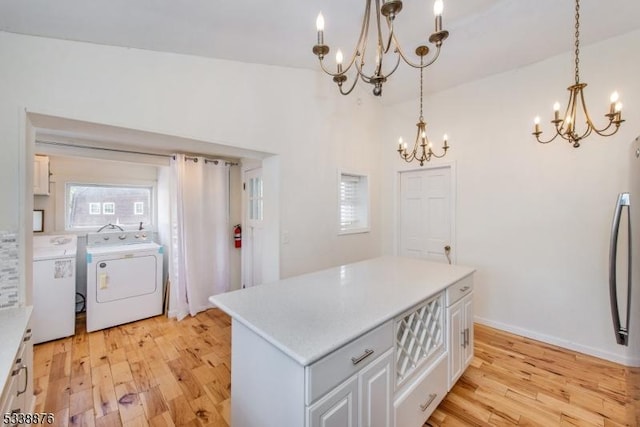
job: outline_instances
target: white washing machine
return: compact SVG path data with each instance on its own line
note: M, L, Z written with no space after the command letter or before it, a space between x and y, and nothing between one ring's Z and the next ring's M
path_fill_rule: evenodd
M75 331L76 258L77 246L77 235L34 235L33 240L33 329L34 344L74 335Z
M138 231L134 232L111 232L91 233L87 235L87 281L86 326L88 332L94 331L162 314L163 310L163 288L162 281L163 249L161 245L153 242L147 232Z

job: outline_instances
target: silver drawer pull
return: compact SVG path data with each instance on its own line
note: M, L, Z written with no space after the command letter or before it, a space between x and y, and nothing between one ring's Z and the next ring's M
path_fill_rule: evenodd
M461 346L464 348L466 348L466 330L463 330L462 332L461 330L462 340Z
M465 286L459 290L461 291L459 292L465 292L470 289L470 286Z
M23 342L25 342L29 341L32 337L31 335L28 335L24 337Z
M437 396L437 394L435 393L429 395L429 399L424 404L420 405L420 408L422 412L426 411L430 404L434 401Z
M365 359L370 356L374 353L374 350L369 349L365 349L364 353L358 357L352 357L351 360L354 365L358 364L359 363Z

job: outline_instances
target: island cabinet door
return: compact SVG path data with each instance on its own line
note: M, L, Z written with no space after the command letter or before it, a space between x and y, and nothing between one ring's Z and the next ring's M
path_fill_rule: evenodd
M447 309L449 325L449 361L448 390L450 391L453 386L462 373L463 369L463 353L465 350L465 328L463 306L463 301L459 301Z
M359 375L360 383L359 391L361 404L360 423L360 427L392 427L392 421L393 371L393 350L392 348L371 364L363 369Z
M307 427L358 427L358 376L355 375L348 379L310 407L308 408L307 417Z

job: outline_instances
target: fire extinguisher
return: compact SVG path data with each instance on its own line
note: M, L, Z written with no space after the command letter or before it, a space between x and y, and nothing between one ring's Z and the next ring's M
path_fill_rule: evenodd
M242 240L242 234L241 225L239 224L234 226L234 238L235 248L241 248Z

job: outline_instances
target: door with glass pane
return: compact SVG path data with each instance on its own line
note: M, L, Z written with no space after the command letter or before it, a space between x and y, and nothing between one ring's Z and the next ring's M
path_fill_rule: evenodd
M258 285L262 283L262 261L264 200L262 170L261 168L245 171L244 178L245 217L243 235L243 287L248 287Z

